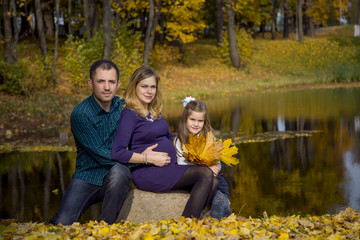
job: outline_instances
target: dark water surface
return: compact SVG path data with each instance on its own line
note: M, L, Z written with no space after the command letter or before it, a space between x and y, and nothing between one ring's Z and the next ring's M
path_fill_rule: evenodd
M231 190L230 198L232 210L239 215L258 217L265 211L270 215L313 214L319 215L336 212L347 207L360 210L360 88L341 89L309 90L263 93L258 93L237 97L218 98L206 101L213 126L219 136L231 137L239 149L240 164L236 166L222 168ZM0 218L16 218L22 221L48 221L57 209L64 190L69 183L74 171L76 152L11 152L0 154ZM165 105L164 117L169 123L171 131L175 131L182 109L182 104ZM87 211L82 220L95 219L101 206L97 205Z

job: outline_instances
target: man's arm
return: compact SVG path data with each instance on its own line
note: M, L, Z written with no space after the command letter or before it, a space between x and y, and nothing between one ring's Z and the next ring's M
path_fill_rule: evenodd
M115 162L111 158L111 150L106 146L106 142L103 141L98 134L98 133L86 114L81 113L77 112L73 112L71 116L71 129L73 134L76 141L80 146L76 147L80 147L94 158L99 164L113 166Z

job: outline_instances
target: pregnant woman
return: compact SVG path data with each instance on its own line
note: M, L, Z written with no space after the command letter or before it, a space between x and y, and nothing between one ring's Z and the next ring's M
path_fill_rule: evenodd
M161 115L162 106L160 84L160 79L154 71L147 67L140 67L134 72L126 89L124 98L126 102L125 109L123 110L117 134L115 138L112 150L112 159L116 160L122 163L134 163L135 167L131 169L132 175L132 179L136 187L142 190L154 192L167 192L174 189L191 189L190 197L182 214L185 217L200 217L201 212L213 195L217 188L218 181L209 168L204 166L196 165L177 165L176 151L172 143L168 125ZM143 151L147 148L153 146L153 151Z

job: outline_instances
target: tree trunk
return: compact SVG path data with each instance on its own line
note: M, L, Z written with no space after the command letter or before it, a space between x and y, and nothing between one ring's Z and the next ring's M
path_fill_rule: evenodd
M56 65L58 54L58 41L59 23L59 16L60 18L59 10L60 12L59 1L61 0L55 0L56 10L56 16L55 33L55 43L54 54L54 58L52 68L52 73L53 85L56 86L57 86L56 73Z
M288 0L284 0L283 6L284 8L284 14L283 31L283 38L289 38L289 13L288 4Z
M8 0L3 0L4 26L4 57L6 62L9 63L13 63L14 61L11 51L12 35L11 16L9 7Z
M53 14L52 1L46 0L47 1L42 1L42 9L44 25L46 39L53 39L54 35L55 35L54 26L54 18Z
M140 25L140 32L144 34L146 34L146 13L144 11L140 11L139 13Z
M19 10L20 14L21 24L19 31L19 38L25 38L30 34L34 35L33 34L34 28L34 24L30 23L30 21L28 21L28 17L27 6L26 2L22 2L24 3L20 5Z
M310 36L313 38L316 36L315 25L313 21L313 17L310 17Z
M157 6L157 10L155 10L155 14L154 19L150 36L149 50L152 51L155 45L156 28L158 24L158 20L160 15L161 7L161 0L158 0Z
M2 26L0 23L0 40L3 40L4 38L3 34L2 33Z
M103 32L104 42L103 59L108 60L110 60L111 46L111 26L112 22L111 17L111 0L104 0L103 3Z
M86 37L88 40L93 36L91 36L90 19L90 15L89 0L83 0L84 16L85 32Z
M185 51L183 42L181 38L178 39L179 48L179 52L181 56L181 59L182 61Z
M235 15L234 11L232 7L232 1L230 0L226 0L226 9L228 24L227 28L228 28L229 45L230 51L230 55L233 68L234 67L238 69L239 69L240 65L240 58L238 52L236 35L235 28Z
M305 33L305 35L313 37L315 37L315 28L313 20L313 17L306 14L305 16L306 20ZM305 4L309 9L312 4L312 1L308 1L307 4Z
M360 25L360 0L358 2L358 15L357 24Z
M224 1L222 0L217 0L217 7L216 24L216 29L217 43L220 47L222 45L223 39L223 31L224 19L224 15L223 11Z
M149 15L147 23L146 34L144 44L144 49L143 62L144 66L148 66L149 62L150 46L150 37L152 29L154 18L154 2L153 0L149 0Z
M51 168L50 166L52 161L52 157L50 154L49 159L46 164L45 171L44 191L44 196L43 215L43 219L46 225L48 222L48 217L50 201L50 190L51 184Z
M56 156L58 161L59 177L60 186L62 195L63 196L65 192L65 187L64 180L63 167L61 155L60 156L59 152L56 152Z
M32 20L32 18L28 17L31 15L28 13L26 1L23 6L23 9L25 13L25 15L26 26L30 26L25 30L29 31L33 39L36 44L36 45L40 46L40 45L34 33L35 31L35 26ZM22 26L25 25L25 24L22 24Z
M17 170L15 166L9 170L8 179L9 184L10 182L11 188L11 195L12 205L10 218L17 219L19 218L18 213L18 208L19 196L18 192L17 175ZM3 2L5 2L4 0ZM9 192L8 194L10 194Z
M18 173L20 185L20 209L19 218L20 222L22 222L24 221L24 217L25 201L25 187L24 172L21 168L20 166L18 169Z
M265 30L266 22L264 21L262 21L260 26L260 30L262 34L262 38L265 38L265 32L266 28Z
M73 35L72 24L71 26L72 18L72 1L70 0L68 0L68 35Z
M85 23L86 34L86 38L89 39L93 37L95 33L95 29L98 28L98 19L97 8L95 0L83 0L84 13Z
M41 0L35 0L35 5L36 19L36 23L39 37L40 41L40 47L42 56L46 57L47 55L46 43L45 32L44 28L42 12L41 7Z
M14 33L13 39L13 43L12 50L13 54L12 54L14 61L17 61L17 45L19 37L19 31L17 21L17 13L16 9L15 0L11 0L10 5L10 11L12 14Z
M303 21L303 17L302 15L303 13L302 9L304 2L304 0L297 0L297 21L298 25L297 38L299 42L303 43L304 41Z
M275 40L276 36L276 23L277 15L276 17L277 11L276 13L277 4L277 0L272 0L273 5L272 12L272 40Z
M92 36L94 36L96 31L99 27L98 9L96 4L96 0L92 0L89 2L90 12L90 25L92 33Z

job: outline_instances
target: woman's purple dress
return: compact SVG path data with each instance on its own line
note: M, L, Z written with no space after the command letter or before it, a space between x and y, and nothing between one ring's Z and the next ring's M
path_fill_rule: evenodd
M186 165L177 165L176 151L170 139L169 127L167 123L162 117L159 120L149 121L141 117L133 110L125 108L123 111L117 133L113 144L112 153L112 159L125 164L131 159L133 152L141 153L148 147L157 143L159 145L152 151L167 152L171 158L171 163L163 167L159 167L152 165L146 165L142 164L132 169L132 179L136 187L142 190L156 192L166 192L170 191L184 173L188 166Z

